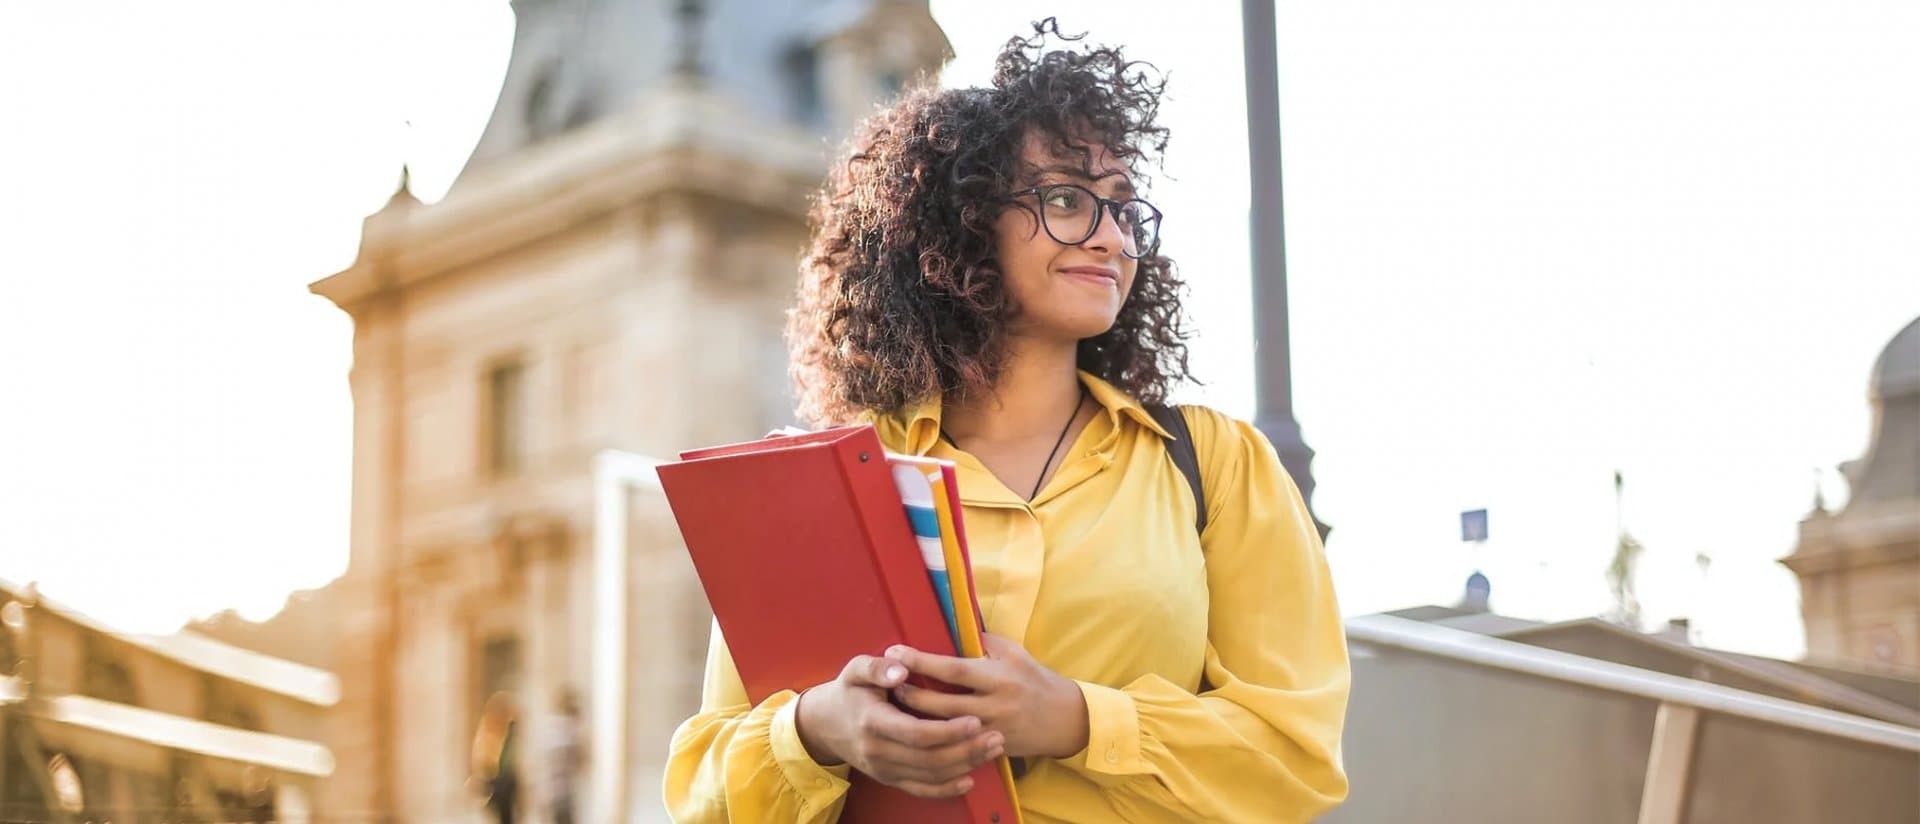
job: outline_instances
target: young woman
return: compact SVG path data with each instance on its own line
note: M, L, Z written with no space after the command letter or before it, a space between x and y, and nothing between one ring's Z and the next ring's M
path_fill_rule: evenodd
M665 779L667 804L676 821L831 822L839 815L851 771L933 798L966 792L974 766L1004 754L1021 760L1018 793L1026 822L1279 822L1308 820L1343 800L1348 787L1338 751L1350 679L1344 636L1320 542L1299 495L1266 439L1251 425L1206 408L1183 408L1207 505L1202 534L1192 489L1169 455L1170 433L1149 412L1188 371L1179 297L1182 285L1158 247L1159 211L1142 199L1143 168L1158 159L1168 132L1154 122L1163 85L1112 48L1045 48L1052 21L1002 50L991 88L914 91L867 123L822 193L789 334L803 417L819 425L871 421L889 449L956 461L989 656L968 660L897 647L853 658L835 680L749 705L723 638L713 638L701 711L677 730ZM970 695L937 694L904 684L914 672L973 689Z

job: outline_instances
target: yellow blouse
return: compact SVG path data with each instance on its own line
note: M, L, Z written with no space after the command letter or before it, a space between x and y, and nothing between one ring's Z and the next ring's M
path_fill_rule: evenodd
M1088 749L1064 760L1034 758L1016 787L1027 824L1070 822L1288 822L1310 820L1343 800L1348 788L1339 745L1351 678L1344 635L1322 546L1297 490L1264 435L1248 424L1203 407L1185 411L1200 461L1209 514L1204 536L1194 535L1194 498L1159 439L1168 436L1137 401L1084 371L1080 378L1103 409L1077 438L1060 468L1033 502L1023 501L976 460L939 438L939 402L873 420L888 449L956 461L976 586L987 630L1020 642L1041 662L1079 683L1089 711ZM674 820L686 822L833 822L847 791L847 766L821 767L804 752L794 725L795 693L787 690L751 707L718 632L711 642L701 711L676 730L665 775L665 801Z

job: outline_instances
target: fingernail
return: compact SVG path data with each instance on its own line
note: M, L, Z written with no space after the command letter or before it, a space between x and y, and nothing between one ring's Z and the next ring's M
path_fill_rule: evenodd
M904 677L905 671L901 666L892 666L887 669L885 677L889 680L898 680Z
M989 735L989 744L991 748L998 749L1004 746L1004 736L996 732Z
M888 648L884 654L885 657L901 657L904 653L904 646L896 645Z
M973 786L973 782L971 778L962 778L958 785L961 792L967 792L971 790Z

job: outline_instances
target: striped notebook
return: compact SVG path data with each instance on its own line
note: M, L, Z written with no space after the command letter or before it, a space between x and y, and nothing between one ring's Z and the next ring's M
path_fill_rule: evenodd
M986 630L973 584L954 464L948 461L891 454L887 457L932 584L960 657L985 657L981 634ZM1020 818L1014 772L1010 759L1002 757L997 765Z
M952 462L889 454L888 460L934 590L959 656L978 657L985 653L979 636L984 629L977 597L972 588L972 575Z

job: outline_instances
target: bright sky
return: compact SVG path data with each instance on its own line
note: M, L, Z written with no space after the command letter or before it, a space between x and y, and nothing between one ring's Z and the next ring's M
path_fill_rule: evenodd
M1496 608L1525 617L1568 618L1603 611L1614 528L1613 469L1625 471L1627 524L1649 547L1640 584L1649 619L1689 614L1705 643L1788 656L1802 649L1796 585L1773 560L1790 551L1819 468L1859 456L1867 441L1866 381L1875 354L1920 307L1920 100L1903 78L1920 77L1920 6L1904 2L1420 2L1327 3L1280 3L1281 90L1296 388L1341 593L1350 614L1453 600L1476 562L1492 576ZM9 362L0 407L0 579L40 581L49 595L131 629L164 630L229 605L263 618L293 589L317 586L344 571L347 556L350 322L304 286L351 263L362 217L384 203L405 160L422 199L439 199L480 134L505 67L513 23L507 3L463 0L21 4L0 31L0 103L10 125L0 143L0 348ZM1050 13L1169 71L1170 174L1150 194L1168 215L1164 245L1194 285L1198 371L1210 385L1187 396L1252 415L1250 318L1246 314L1246 156L1238 3L1050 2ZM946 83L983 83L994 51L1034 16L1034 3L938 1L932 7L958 51ZM1458 542L1458 511L1489 507L1493 541L1471 558ZM1829 475L1825 490L1838 505L1845 485Z

